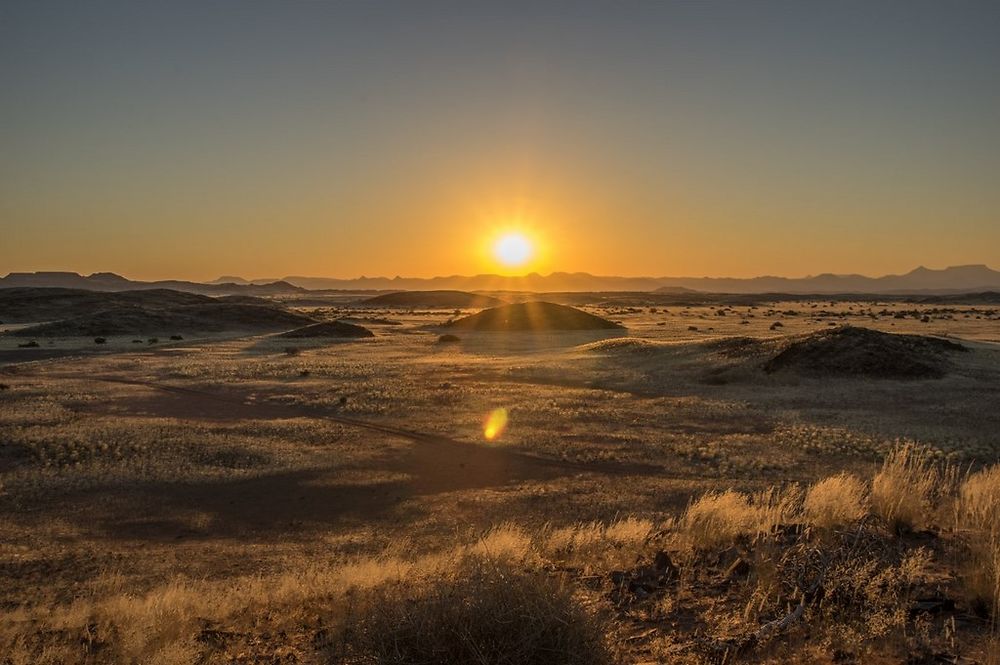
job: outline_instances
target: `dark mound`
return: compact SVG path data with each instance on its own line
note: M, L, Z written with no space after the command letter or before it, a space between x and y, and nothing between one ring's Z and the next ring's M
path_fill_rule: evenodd
M363 338L374 337L373 333L366 328L341 321L331 321L313 324L281 334L280 337L289 338Z
M363 304L387 307L428 307L451 308L479 308L494 307L504 304L504 301L494 297L456 290L434 290L430 291L407 291L384 294L362 301Z
M744 336L736 336L706 342L706 346L725 357L732 358L747 358L759 356L767 350L769 346L766 342L756 338Z
M115 307L83 315L12 331L7 334L24 337L40 336L44 337L101 336L191 332L256 331L283 329L305 325L314 321L309 317L276 307L268 306L220 302L210 299L207 303L155 309L143 307Z
M451 334L443 334L437 339L438 343L446 344L447 343L457 343L461 341L459 337L455 335Z
M9 322L24 322L49 321L87 315L99 310L122 307L165 308L216 302L212 297L167 289L154 289L119 292L103 292L78 289L60 288L22 287L0 289L0 319Z
M339 320L346 322L357 324L379 325L392 326L398 326L403 325L401 321L377 317L345 317Z
M266 298L248 295L225 295L214 298L219 302L243 304L262 305L270 305L274 302Z
M816 376L857 376L873 378L902 379L939 378L945 374L948 352L968 351L964 346L944 339L924 336L885 333L865 328L846 326L812 333L790 343L763 366L767 373L787 371Z
M463 330L492 331L531 331L536 332L553 331L622 329L622 325L568 306L544 302L528 302L499 306L451 322L448 327Z

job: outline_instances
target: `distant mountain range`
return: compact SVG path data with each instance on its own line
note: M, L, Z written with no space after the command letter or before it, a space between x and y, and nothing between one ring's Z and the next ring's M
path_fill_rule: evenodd
M522 276L477 275L424 278L408 278L362 277L351 279L291 276L280 279L246 279L234 276L222 277L209 283L171 280L147 282L130 280L114 273L96 273L86 276L71 272L12 273L0 279L0 287L47 286L113 291L153 288L166 288L210 295L240 294L249 295L292 295L311 290L372 291L436 290L561 292L652 291L667 293L695 292L745 294L763 293L824 294L845 293L901 295L927 295L1000 291L1000 272L983 265L965 265L936 270L920 267L904 274L873 277L853 274L847 275L825 274L800 278L765 276L752 278L595 276L590 274L557 272L546 275L534 273Z
M905 274L875 277L853 274L845 275L827 274L798 278L767 276L750 278L678 277L639 277L597 276L586 273L555 272L548 275L532 274L513 277L493 275L455 276L424 278L385 277L342 279L290 276L284 277L281 281L310 289L381 290L420 290L447 289L471 291L523 291L546 292L599 291L657 291L667 293L699 292L748 294L757 293L875 293L898 294L940 294L1000 290L1000 272L983 265L967 265L936 270L919 267ZM274 279L246 280L238 277L224 277L215 281L248 284L271 283Z
M11 273L0 279L0 288L21 287L52 287L82 289L98 291L125 291L145 289L169 289L206 295L279 295L306 292L304 288L282 281L277 281L266 283L251 283L244 281L240 283L202 283L178 280L142 281L131 280L111 272L94 273L86 276L73 272L44 271L46 272L21 272Z

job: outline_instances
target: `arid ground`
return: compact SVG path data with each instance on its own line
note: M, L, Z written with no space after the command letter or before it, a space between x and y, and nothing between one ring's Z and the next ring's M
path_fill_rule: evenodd
M175 331L94 337L15 336L31 321L0 326L0 432L0 663L150 663L657 662L997 663L1000 496L1000 453L1000 305L801 300L683 305L594 298L580 309L625 326L606 330L499 332L454 330L457 341L440 341L444 322L476 311L287 301L291 309L318 321L344 318L375 333L367 339L283 337L280 331ZM428 633L455 647L424 660ZM895 348L895 337L867 336L856 328L922 337ZM484 436L484 422L502 408L507 425Z

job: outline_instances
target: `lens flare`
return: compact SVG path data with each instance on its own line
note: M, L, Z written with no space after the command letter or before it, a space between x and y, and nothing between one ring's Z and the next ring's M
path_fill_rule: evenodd
M485 439L489 441L494 441L502 434L506 427L508 420L508 411L504 408L497 408L490 412L484 423L483 432Z

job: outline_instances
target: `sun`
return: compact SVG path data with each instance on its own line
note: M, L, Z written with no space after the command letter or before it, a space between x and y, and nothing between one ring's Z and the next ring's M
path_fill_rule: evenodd
M534 247L531 241L524 235L517 232L511 232L501 235L496 241L493 248L494 256L500 263L508 267L515 267L522 266L530 260L534 253Z

